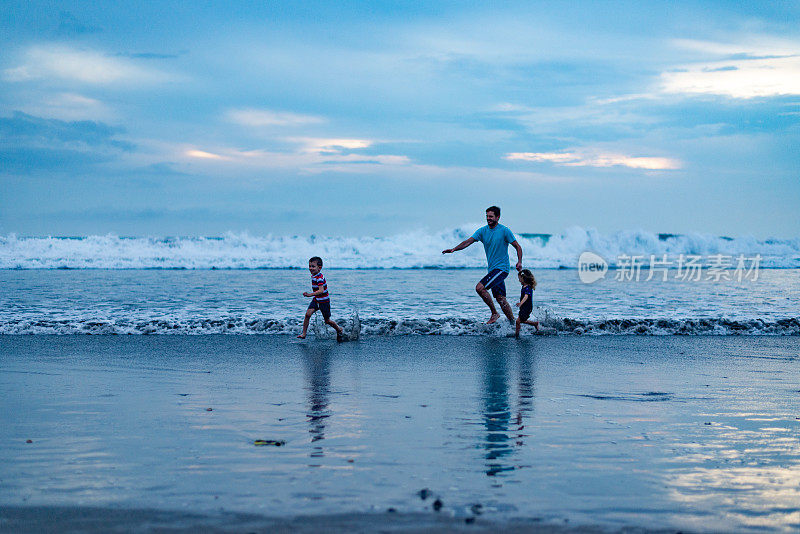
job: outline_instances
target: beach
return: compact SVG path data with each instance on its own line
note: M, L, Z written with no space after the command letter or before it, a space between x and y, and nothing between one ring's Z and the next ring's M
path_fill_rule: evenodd
M0 320L0 534L355 533L683 534L800 532L800 24L800 2L174 2L67 2L3 0L0 13Z
M540 336L517 340L494 336L412 336L374 337L343 344L313 337L303 343L287 335L235 336L0 336L0 378L4 395L0 444L5 461L0 471L1 529L44 531L48 523L83 531L79 517L96 517L97 531L169 528L276 528L293 520L313 530L322 518L338 517L345 523L327 522L332 530L375 530L387 520L399 530L515 527L534 529L677 529L687 531L789 531L800 526L800 432L798 350L796 337L732 336Z

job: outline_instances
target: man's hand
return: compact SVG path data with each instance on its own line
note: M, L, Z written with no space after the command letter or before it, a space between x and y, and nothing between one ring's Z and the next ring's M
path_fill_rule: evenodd
M453 248L443 250L441 254L447 254L455 252L463 249L469 246L477 240L471 237L466 240L460 243Z
M516 240L510 243L515 249L517 253L517 256L518 260L516 264L516 268L518 272L522 269L522 265L523 253L522 248Z

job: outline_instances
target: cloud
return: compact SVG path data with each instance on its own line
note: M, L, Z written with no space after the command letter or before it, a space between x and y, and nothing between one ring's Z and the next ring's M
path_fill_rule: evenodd
M76 93L62 92L62 93L39 95L33 95L29 102L18 106L19 110L34 116L60 119L68 121L82 120L108 120L116 117L114 111L107 105L101 101Z
M42 169L70 172L84 168L88 165L111 160L133 150L133 145L115 138L121 131L103 123L91 121L66 121L36 117L15 111L11 117L0 117L0 159L3 163L3 172L26 174Z
M229 120L234 123L246 126L258 127L267 126L293 126L324 123L325 119L315 116L298 114L287 112L279 112L263 109L250 109L236 109L228 111L226 115Z
M5 79L12 82L22 82L49 79L57 79L97 85L119 84L123 83L137 85L162 82L175 79L175 76L154 69L142 67L132 60L120 57L114 57L92 50L79 50L59 45L41 45L28 48L24 53L20 63L16 66L5 70L3 74Z
M660 91L664 93L679 94L703 94L718 95L741 99L790 95L800 95L800 43L753 43L731 44L686 40L677 40L674 44L714 59L681 65L660 75Z
M373 145L373 141L362 139L334 138L289 138L288 141L302 144L304 152L320 153L337 154L343 149L353 150L367 148Z
M519 105L507 102L503 102L487 108L489 112L498 112L502 113L517 112L523 112L528 113L534 110L528 106Z
M658 125L660 119L653 114L650 107L639 105L640 100L655 98L643 95L628 95L610 99L588 98L585 102L568 105L542 106L526 106L507 103L492 107L486 113L487 118L502 119L510 124L496 123L508 131L516 129L513 125L519 125L533 135L547 137L558 142L558 146L563 146L564 141L573 143L577 140L596 141L641 136L643 131L647 131Z
M622 166L635 169L654 170L672 170L681 168L681 162L672 158L631 156L613 153L588 152L584 153L573 152L533 153L509 153L504 158L513 161L548 162L561 166L579 166L602 167Z
M405 166L411 164L411 159L404 155L388 154L364 154L351 151L373 146L374 141L362 139L334 138L293 138L289 141L298 144L296 149L290 151L254 150L244 150L227 147L201 148L194 146L176 146L163 156L181 160L188 163L213 165L216 171L224 169L278 169L299 171L304 173L335 172L352 172L361 173L379 166Z
M195 149L190 149L185 152L186 156L193 158L205 159L216 160L223 160L230 159L225 157L218 154L213 153Z
M661 75L662 91L666 93L678 93L709 94L727 96L741 99L788 95L800 95L800 56L790 56L792 57L751 60L730 61L710 63L689 67L685 71L664 73Z
M223 176L241 178L253 172L258 176L264 176L263 171L288 171L302 174L341 173L351 175L368 174L373 177L389 177L422 180L453 180L461 183L466 178L472 179L538 183L563 183L575 181L572 177L554 176L535 172L485 167L445 166L415 163L405 155L389 155L337 154L306 152L276 152L264 150L241 151L236 149L217 148L202 151L184 149L169 157L187 162L187 158L196 165L205 165L194 169L195 174L200 169L216 177ZM198 157L198 152L213 156L209 157Z
M143 52L122 54L118 54L118 56L128 57L136 59L160 60L163 59L176 59L186 52L185 51L181 53L167 53L147 52Z
M37 117L16 111L11 117L0 117L0 139L5 143L23 143L30 144L35 143L46 147L51 143L58 143L99 147L106 146L124 150L131 150L133 145L113 138L123 131L98 121L66 121Z

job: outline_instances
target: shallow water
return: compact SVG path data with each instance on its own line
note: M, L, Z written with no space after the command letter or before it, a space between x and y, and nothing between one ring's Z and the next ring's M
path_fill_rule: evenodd
M0 270L0 333L297 333L308 301L301 293L311 289L307 270L196 271L34 270ZM761 270L758 280L685 282L673 280L616 281L612 270L606 279L591 285L581 283L575 270L537 270L538 285L534 295L537 308L534 313L554 333L699 334L800 334L800 270ZM506 335L508 327L486 327L482 324L488 317L488 310L473 289L485 272L477 269L455 270L327 270L334 319L350 323L357 312L364 335L432 334L449 335L474 334ZM519 298L520 284L513 274L506 282L511 305Z
M795 338L742 337L556 337L529 339L428 337L380 338L340 345L324 341L295 342L288 336L160 336L154 337L0 336L0 385L5 397L0 421L0 455L11 460L0 465L0 502L10 505L84 505L206 511L223 509L281 515L397 510L402 513L429 510L436 496L444 502L443 512L466 518L477 503L484 517L500 521L513 517L538 518L545 522L722 530L789 530L800 526L800 473L799 348ZM256 439L286 440L284 446L253 446ZM416 492L428 487L433 495L423 501Z

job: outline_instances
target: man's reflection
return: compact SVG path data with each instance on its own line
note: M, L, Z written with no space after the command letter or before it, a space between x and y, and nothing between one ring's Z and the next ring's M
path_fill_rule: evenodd
M324 457L324 451L321 442L325 437L325 420L332 415L328 408L330 391L330 347L323 346L301 345L304 355L306 373L309 409L306 415L309 425L309 432L313 446L310 457Z
M487 469L485 473L489 476L494 476L501 472L514 469L514 466L504 465L502 460L512 452L509 435L511 415L508 397L507 374L507 359L500 340L488 339L483 347L484 359L484 390L483 399L484 403L483 416L486 438L484 444L486 451Z
M512 421L511 403L509 399L508 376L509 345L498 339L487 339L483 347L484 366L483 411L483 418L486 436L483 446L486 451L487 466L486 471L487 476L495 476L499 473L514 470L516 466L508 464L509 456L514 452L514 446L524 446L525 416L532 411L534 392L534 379L532 369L532 346L524 341L516 342L518 367L518 394L516 416Z

